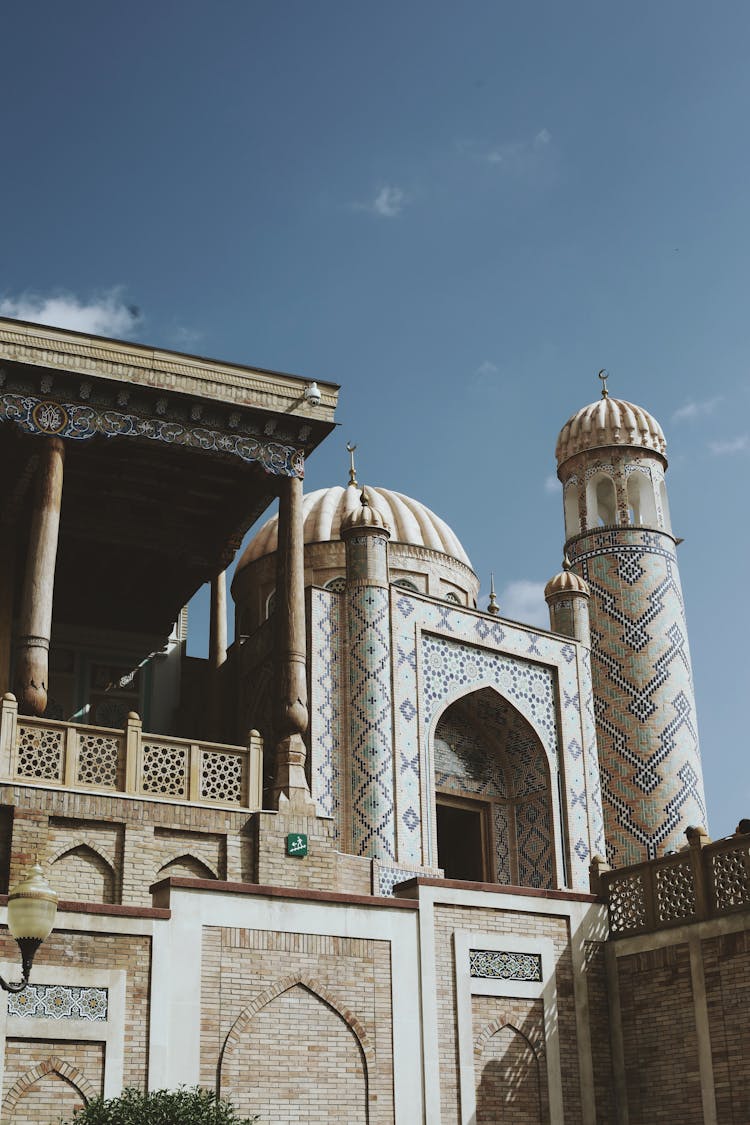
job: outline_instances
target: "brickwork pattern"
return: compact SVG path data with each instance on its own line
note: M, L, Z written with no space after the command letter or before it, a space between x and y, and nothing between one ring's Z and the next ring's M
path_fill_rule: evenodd
M616 1121L614 1097L614 1082L610 1041L609 1003L603 942L585 942L584 967L589 1006L589 1020L592 1050L596 1118L598 1125L609 1125Z
M747 1023L750 1009L750 933L744 931L705 940L702 945L718 1121L725 1125L743 1125L750 1120L750 1028Z
M220 1089L245 1113L261 1112L261 1120L277 1125L332 1121L331 1106L337 1106L347 1124L390 1125L394 1122L390 950L386 942L329 936L209 927L204 930L202 991L203 1021L201 1081L211 1087L219 1074ZM283 1077L277 1062L284 1058Z
M707 823L698 741L692 675L682 594L673 538L663 533L643 529L613 527L591 532L567 544L566 549L576 571L588 582L591 592L592 671L596 700L596 719L609 861L617 866L635 863L681 844L686 826Z
M41 984L55 984L55 966L69 968L77 963L89 969L106 971L121 970L126 971L123 1083L146 1089L148 1058L149 992L151 943L148 937L106 933L85 933L55 929L38 952L34 964L34 979ZM0 931L0 959L15 963L18 952L16 944L5 931ZM63 1044L48 1052L70 1061ZM34 1118L34 1125L49 1125L51 1118ZM42 1044L40 1040L28 1040L35 1045ZM3 1089L9 1090L7 1079Z
M134 906L151 906L150 885L167 874L182 874L194 877L253 881L256 866L249 826L253 813L123 799L119 797L9 786L2 788L2 800L14 807L9 875L11 884L23 877L37 855L46 863L61 897L80 901L113 902Z
M104 1047L102 1043L44 1040L11 1039L6 1042L3 1102L0 1125L49 1125L60 1120L72 1120L74 1112L102 1093L104 1070Z
M460 1114L453 935L456 929L508 935L508 949L513 947L513 934L523 933L527 937L548 937L553 941L557 991L564 1115L565 1125L581 1125L581 1109L572 962L570 952L568 922L565 918L439 904L435 908L435 931L438 1028L442 1125L460 1125ZM478 1016L486 1025L502 1011L511 1011L520 1022L514 1025L532 1044L539 1041L539 1016L531 1001L518 1002L497 997L474 999ZM490 999L492 1003L484 1008L484 999ZM546 1069L542 1072L546 1084Z
M624 1058L630 1125L675 1125L703 1125L703 1117L688 946L683 944L617 958L617 964L624 1047Z
M499 1121L513 1125L548 1125L549 1117L544 1029L543 1001L517 1000L495 997L472 996L472 1017L477 1108L476 1125L494 1125Z

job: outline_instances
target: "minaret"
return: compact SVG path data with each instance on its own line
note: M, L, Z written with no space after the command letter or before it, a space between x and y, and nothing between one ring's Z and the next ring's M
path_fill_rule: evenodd
M657 421L642 408L610 397L602 370L602 398L573 414L561 431L557 445L558 476L564 488L565 553L573 572L585 580L591 593L590 612L593 682L608 858L616 867L637 862L683 844L685 829L691 825L707 825L686 622L664 476L667 466L665 437Z
M370 492L363 487L360 507L350 512L341 523L341 536L346 545L346 606L350 673L349 694L351 789L351 825L352 849L355 854L385 860L395 859L394 794L389 581L387 548L390 531ZM349 485L357 485L352 456Z

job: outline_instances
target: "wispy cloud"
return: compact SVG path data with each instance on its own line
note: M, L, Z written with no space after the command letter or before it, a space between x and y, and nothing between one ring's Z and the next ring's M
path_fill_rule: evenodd
M560 491L561 485L556 474L550 474L545 478L544 487L545 492L549 494L556 494Z
M137 328L141 317L140 310L123 299L123 291L119 286L86 301L68 293L62 293L50 296L28 293L0 299L0 315L17 319L104 336L127 337Z
M690 400L675 410L672 416L672 421L676 422L694 419L712 414L715 409L722 402L722 396L717 396L710 399L700 401Z
M494 142L471 140L458 143L460 150L469 153L477 160L512 174L526 173L536 166L552 146L552 136L548 129L542 128L532 137L520 140Z
M204 336L202 331L179 324L173 327L169 333L168 337L171 345L179 350L190 352L194 351L197 346Z
M499 367L494 363L489 360L485 359L478 366L474 371L474 378L481 381L492 379L499 374Z
M744 434L732 439L713 441L709 443L709 448L712 454L716 456L724 456L746 451L750 448L750 441L747 434Z
M500 609L502 616L540 628L549 629L549 617L544 597L544 584L527 580L516 580L508 583L501 592L499 599Z
M406 193L400 188L394 185L385 184L378 188L370 201L353 204L354 210L363 211L384 218L394 218L399 216L408 201Z

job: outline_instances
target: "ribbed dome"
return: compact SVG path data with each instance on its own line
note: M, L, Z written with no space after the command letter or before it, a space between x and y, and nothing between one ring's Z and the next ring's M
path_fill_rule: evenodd
M419 502L396 492L381 488L371 488L366 489L376 502L377 508L391 531L393 541L426 548L444 553L471 568L470 560L456 536L444 521ZM361 508L361 487L350 485L346 488L336 486L306 494L303 499L304 540L306 544L340 539L342 521L354 511ZM277 549L277 516L267 521L248 545L238 565L238 570Z
M556 595L565 594L571 595L576 594L590 596L590 590L587 582L571 570L564 570L554 576L546 585L544 591L544 598L548 599Z
M389 539L390 535L390 529L378 507L375 498L369 489L364 488L360 495L360 508L352 511L341 521L341 535L361 529L369 529L383 532Z
M647 411L636 405L606 396L582 408L565 423L558 438L556 453L558 465L581 451L610 446L639 446L665 455L666 442L660 425Z

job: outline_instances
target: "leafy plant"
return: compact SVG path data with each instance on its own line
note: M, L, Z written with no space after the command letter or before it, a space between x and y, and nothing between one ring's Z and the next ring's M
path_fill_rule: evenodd
M230 1104L216 1097L214 1093L199 1087L189 1088L183 1087L177 1090L162 1090L145 1093L133 1088L125 1089L119 1097L110 1099L96 1098L89 1102L87 1106L75 1112L73 1120L64 1125L247 1125L259 1121L257 1117L241 1118Z

